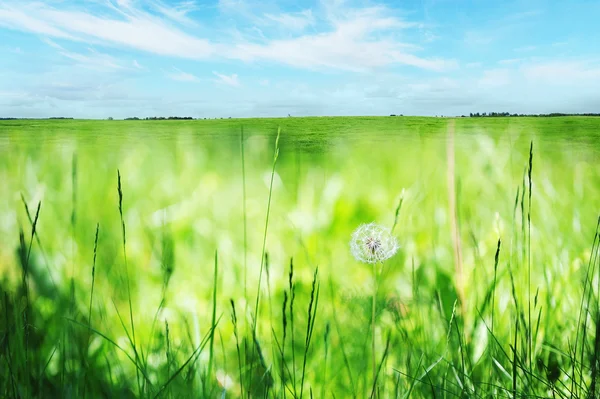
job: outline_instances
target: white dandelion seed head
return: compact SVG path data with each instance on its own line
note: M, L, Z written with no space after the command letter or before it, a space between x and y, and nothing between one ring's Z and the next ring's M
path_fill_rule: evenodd
M352 255L359 261L365 263L373 263L382 262L392 257L397 251L399 247L398 240L391 234L391 230L373 222L368 224L362 224L353 232L350 245Z

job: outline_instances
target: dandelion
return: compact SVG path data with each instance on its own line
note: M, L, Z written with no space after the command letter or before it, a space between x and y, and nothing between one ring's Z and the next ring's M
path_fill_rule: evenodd
M372 317L371 321L372 333L372 359L373 385L373 391L371 396L377 398L377 388L376 341L376 301L378 286L378 282L377 263L381 263L395 255L399 247L398 241L392 234L391 230L373 222L372 223L360 225L353 233L350 243L351 253L358 261L365 263L369 263L373 265L374 292L372 298Z
M368 224L363 224L356 229L352 235L350 246L352 255L359 261L365 263L377 263L382 262L392 257L397 252L399 245L396 239L388 228L382 226L373 222Z

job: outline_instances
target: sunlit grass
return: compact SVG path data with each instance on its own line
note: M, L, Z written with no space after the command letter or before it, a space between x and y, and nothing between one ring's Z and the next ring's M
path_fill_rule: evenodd
M446 118L292 118L272 120L176 121L0 121L0 296L0 394L9 397L219 397L311 397L584 397L598 390L596 379L600 355L598 310L600 248L597 225L600 208L600 118L455 119L452 145ZM370 221L390 228L401 246L377 273L352 257L350 242L353 230Z

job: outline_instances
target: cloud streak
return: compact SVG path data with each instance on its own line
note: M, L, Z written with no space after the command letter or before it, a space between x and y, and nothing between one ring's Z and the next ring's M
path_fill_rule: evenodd
M264 18L276 24L295 31L302 31L307 27L315 24L315 19L313 15L312 10L305 10L300 12L294 13L286 13L272 14L268 13L264 15Z
M227 75L223 74L213 71L213 73L218 79L215 80L215 82L226 85L234 87L239 87L240 85L239 79L237 74Z
M70 51L50 39L43 39L50 46L58 50L59 54L68 59L75 61L73 65L96 70L112 70L129 69L130 67L123 65L113 57L107 54L102 53L92 48L88 48L86 54Z
M36 3L11 2L0 6L0 25L57 39L125 47L160 55L194 60L227 59L248 62L272 62L299 68L329 68L356 71L366 71L375 68L396 65L404 65L436 71L446 70L457 65L453 60L423 58L407 51L411 45L397 41L392 34L418 26L414 23L403 21L390 15L389 10L382 7L342 10L327 16L325 25L319 33L299 35L292 38L272 38L257 42L249 40L242 36L233 42L223 42L193 35L140 8L135 8L135 2L121 0L116 5L111 2L112 15L76 9L57 9ZM262 20L298 31L302 30L316 21L312 11L307 10L297 13L269 13L262 16ZM167 8L164 4L155 1L150 4L171 20L185 24L188 12L194 9L191 3L175 8Z
M213 55L215 51L215 46L205 39L196 38L166 24L158 18L138 10L131 10L132 5L125 3L121 4L119 9L125 17L120 19L115 16L109 17L99 17L88 12L68 10L58 10L47 6L33 3L23 5L19 3L11 7L0 5L0 25L51 37L89 43L121 45L139 50L162 55L196 59L201 59Z
M193 82L195 83L200 82L200 79L196 76L190 73L185 72L180 70L176 68L173 68L173 72L168 73L167 76L169 79L182 82Z

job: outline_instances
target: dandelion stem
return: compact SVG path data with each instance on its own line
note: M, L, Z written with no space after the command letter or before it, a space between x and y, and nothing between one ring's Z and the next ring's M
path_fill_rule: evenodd
M376 399L377 395L376 379L377 377L376 352L376 328L375 324L376 304L376 300L378 287L377 274L377 263L373 263L374 290L372 300L372 353L373 383L375 395L374 396Z

